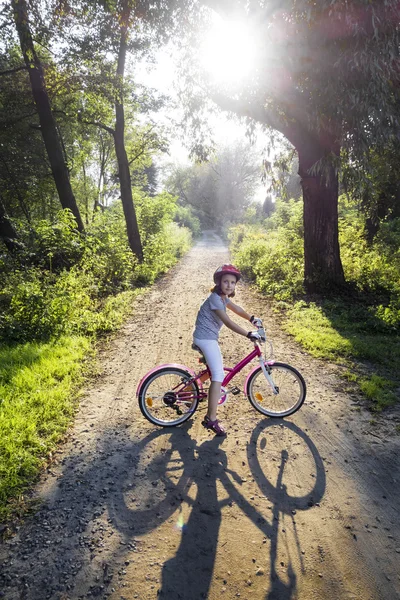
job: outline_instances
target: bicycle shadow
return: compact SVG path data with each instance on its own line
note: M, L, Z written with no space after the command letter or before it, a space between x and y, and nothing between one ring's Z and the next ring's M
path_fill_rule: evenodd
M257 425L253 432L247 448L248 462L255 479L260 489L273 504L271 524L270 549L270 590L265 600L291 600L296 589L297 576L290 560L287 567L287 584L280 578L277 569L277 555L280 523L279 518L280 514L288 514L292 516L292 523L296 538L296 545L299 558L302 565L299 539L297 533L293 516L297 510L307 510L320 502L324 495L326 487L326 480L324 464L314 443L298 426L291 422L285 421L273 421L266 419ZM287 486L283 483L285 467L289 457L288 449L281 449L281 460L275 485L272 484L266 476L261 466L259 453L250 451L255 445L257 449L258 441L267 429L275 426L284 427L302 440L310 453L315 466L315 484L307 493L300 496L293 496L288 493ZM260 449L262 449L265 438L261 438Z
M226 454L221 447L223 439L216 437L199 445L188 434L190 423L171 432L163 430L154 432L141 443L143 449L156 440L168 436L169 449L152 458L147 466L147 475L151 478L154 473L159 479L157 485L151 486L151 497L147 497L147 504L144 509L131 508L121 487L121 493L113 496L113 504L108 506L113 525L128 536L144 534L158 526L172 515L184 500L192 507L187 523L183 525L180 544L174 557L164 563L159 597L171 600L208 598L218 546L219 531L222 520L222 509L229 503L235 503L242 511L263 533L270 541L269 559L270 575L270 588L266 599L271 600L291 600L295 595L297 576L290 560L288 565L286 583L279 577L277 569L277 553L279 534L279 518L281 514L292 514L292 510L308 510L323 497L325 489L325 471L322 460L315 445L301 429L290 422L265 419L253 431L247 447L248 462L255 481L263 494L272 502L273 508L270 520L250 501L239 490L242 480L238 474L228 468ZM314 486L308 492L299 497L290 495L284 482L285 470L289 455L287 450L282 448L276 482L269 481L261 465L260 456L263 452L263 440L269 429L277 426L291 435L299 438L306 447L315 466ZM218 481L222 484L229 495L223 500L218 500ZM194 483L198 491L194 499L188 493ZM296 532L296 549L301 563L300 545ZM177 482L172 481L177 474Z

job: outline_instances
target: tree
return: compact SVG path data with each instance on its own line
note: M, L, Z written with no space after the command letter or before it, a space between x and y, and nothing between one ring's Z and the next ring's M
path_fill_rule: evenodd
M129 163L125 145L125 125L124 102L124 82L125 66L128 43L129 27L131 23L133 6L131 0L123 0L121 8L121 12L118 16L119 24L119 32L120 38L118 51L116 92L115 105L115 115L116 115L114 135L115 148L118 164L118 170L120 185L121 197L127 228L128 238L131 249L141 262L143 259L143 252L137 219L133 201Z
M174 15L180 3L170 2L136 2L132 0L99 0L92 2L78 0L73 3L73 9L63 12L60 25L66 36L68 28L68 46L65 58L75 72L76 78L84 82L80 118L82 125L95 125L112 135L118 167L118 180L130 247L139 259L143 260L143 253L132 192L132 174L136 175L139 165L142 170L150 165L150 153L165 149L165 141L150 125L138 126L136 117L162 105L149 91L140 97L138 89L126 67L128 57L138 59L153 52L163 40L167 38L174 25ZM86 25L84 29L77 27L77 20L83 20ZM114 122L111 122L110 106L114 109Z
M399 135L399 112L395 104L398 75L400 6L396 0L388 0L383 3L372 3L367 0L355 0L348 2L327 0L311 3L307 0L281 2L254 0L204 0L204 4L228 18L248 23L257 39L259 59L257 65L249 65L249 83L241 89L208 88L208 94L221 108L281 132L297 151L304 205L304 232L305 284L309 291L334 288L344 283L338 240L338 171L340 167L342 149L347 149L352 160L358 159L365 165L368 161L368 149L372 141L385 143ZM201 85L201 96L207 82Z
M84 227L72 189L70 181L59 132L55 121L50 103L45 81L45 77L42 65L35 48L29 25L29 20L26 0L11 0L15 23L19 38L22 52L29 75L33 95L39 119L41 132L57 190L62 207L71 210L76 220L78 230L83 231Z
M9 218L7 212L0 197L0 239L2 239L7 248L10 252L14 251L19 245L17 232Z
M382 148L372 147L370 151L370 164L368 170L353 164L349 161L344 170L343 184L346 191L353 199L358 200L365 217L365 236L368 243L372 243L380 228L381 224L384 220L391 220L400 217L400 144L398 140L386 145Z
M189 204L194 208L198 217L204 226L221 225L230 221L237 221L253 198L256 187L261 178L261 170L260 159L249 144L237 143L231 147L222 147L217 149L209 161L189 167L176 167L167 182L167 189L172 193L177 195L183 205Z

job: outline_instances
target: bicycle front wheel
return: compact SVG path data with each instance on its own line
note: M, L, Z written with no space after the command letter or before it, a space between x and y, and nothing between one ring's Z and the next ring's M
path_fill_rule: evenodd
M302 376L296 369L289 365L277 362L269 366L270 375L274 383L278 393L274 394L270 384L267 380L261 367L257 368L251 375L246 386L246 393L250 402L256 410L265 415L270 417L281 418L295 413L302 405L306 396L306 385Z
M199 400L199 387L191 374L183 369L175 367L163 367L151 374L145 381L142 386L139 396L139 406L142 413L150 422L156 425L164 427L172 427L183 423L189 419L194 413L197 408Z

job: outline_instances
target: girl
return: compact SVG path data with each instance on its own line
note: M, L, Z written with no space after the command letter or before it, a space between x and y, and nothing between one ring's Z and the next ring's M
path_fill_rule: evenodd
M203 303L200 308L197 316L193 338L194 343L203 353L211 374L211 382L208 397L208 411L202 423L205 428L213 430L218 436L226 435L226 431L217 419L216 414L221 391L221 384L224 378L223 362L218 340L220 330L223 324L233 331L254 341L262 338L254 331L247 331L230 319L226 312L226 308L257 326L261 325L261 321L253 316L251 316L239 306L233 303L230 298L234 297L236 283L241 279L241 273L232 264L224 264L216 270L213 277L215 285L210 295Z

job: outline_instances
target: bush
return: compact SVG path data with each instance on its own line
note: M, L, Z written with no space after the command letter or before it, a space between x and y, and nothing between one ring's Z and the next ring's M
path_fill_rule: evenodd
M190 206L183 206L177 205L175 211L173 219L176 223L182 227L188 228L192 233L194 237L200 236L201 231L201 225L200 221L197 216L194 215L193 208Z
M342 196L340 203L342 210L342 215L340 219L340 242L342 263L347 281L352 283L359 291L374 294L377 300L374 311L376 316L387 324L393 327L400 327L400 218L383 224L373 244L369 245L364 236L364 218L346 204L346 200Z
M61 211L54 226L42 221L37 225L31 243L26 235L24 249L15 257L5 253L0 259L0 272L4 281L0 294L0 338L10 342L25 342L33 340L48 340L64 334L78 334L91 335L105 332L116 328L121 323L119 313L125 314L128 298L132 298L132 288L154 282L156 277L168 270L191 246L191 232L171 221L175 211L175 198L165 193L150 199L139 192L136 197L140 229L143 241L144 261L140 265L128 245L125 222L121 205L117 203L103 213L98 213L84 236L74 230L70 211ZM111 300L121 293L125 293L123 302Z
M239 225L232 228L229 234L234 261L247 277L255 281L259 288L268 295L273 296L279 300L287 300L303 292L303 248L301 202L292 201L288 203L277 200L276 210L271 217L265 219L263 228L259 226Z
M167 223L171 222L176 209L176 198L167 193L162 193L153 197L148 197L139 192L135 192L134 199L143 249L145 249L148 243L152 241L155 236L163 231L164 227Z
M30 233L31 242L27 241L27 244L30 249L29 260L39 266L52 272L58 272L65 268L68 268L77 263L80 259L84 250L84 238L76 229L76 224L75 219L71 211L67 210L63 210L58 213L55 223L51 223L43 219L37 223L34 231Z
M142 285L153 283L158 276L165 272L190 248L192 241L191 233L188 229L180 227L175 223L165 223L163 230L158 233L148 237L147 243L144 249L144 261L135 269L135 284Z
M303 235L302 202L293 200L286 202L277 200L275 212L265 220L262 227L241 224L231 228L229 235L231 249L234 259L246 275L257 283L261 290L278 300L290 300L303 293ZM340 199L340 215L339 226L341 257L346 279L349 284L360 292L369 294L372 312L375 317L392 327L397 329L400 325L400 218L383 224L374 244L369 246L364 236L364 219L343 195Z
M87 233L85 250L79 267L92 276L92 291L97 295L105 296L130 289L133 281L133 274L139 262L129 247L126 232L126 226L121 204L117 202L105 212L97 214L94 222Z

